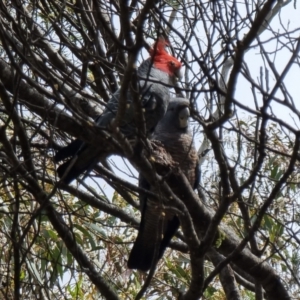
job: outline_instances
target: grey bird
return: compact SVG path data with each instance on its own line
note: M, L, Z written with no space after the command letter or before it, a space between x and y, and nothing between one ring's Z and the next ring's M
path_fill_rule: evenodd
M151 134L159 121L164 115L167 109L170 98L169 89L168 85L174 86L181 74L181 69L182 65L180 61L166 51L165 48L168 42L160 38L149 51L150 57L141 64L137 71L140 99L144 114L146 131L147 137ZM98 161L102 152L100 147L96 147L77 139L65 147L58 151L54 158L57 163L68 158L68 160L58 167L57 172L60 178L63 178L64 183L69 183L78 176L86 171L90 171ZM131 105L133 100L130 89L128 89L127 96L127 108L120 124L120 130L125 137L129 139L134 139L137 131L136 129L134 105ZM118 90L108 102L104 111L95 121L99 127L107 129L108 126L115 117L118 109L120 90ZM72 159L76 156L76 160Z
M146 271L150 269L152 262L156 263L163 255L166 248L177 231L180 225L178 217L174 214L167 212L162 214L158 209L158 202L153 199L144 193L140 193L141 221L137 238L131 251L128 262L129 269L138 269L142 271ZM193 137L189 127L189 121L190 113L188 100L183 98L173 98L170 102L166 113L164 117L158 124L155 129L152 139L160 141L178 165L187 178L192 187L196 189L199 183L200 173L198 155L193 143ZM144 189L156 192L142 176L139 177L139 186ZM180 198L180 187L173 188L173 192Z

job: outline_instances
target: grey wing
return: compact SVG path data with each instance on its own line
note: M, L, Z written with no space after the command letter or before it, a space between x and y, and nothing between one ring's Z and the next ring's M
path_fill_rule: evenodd
M142 101L142 106L144 114L146 125L146 131L147 136L153 132L158 122L162 119L166 112L170 97L169 92L167 88L159 84L147 83L140 81L140 101ZM129 139L136 138L137 129L135 115L135 108L132 102L132 97L129 89L127 96L127 107L124 113L123 118L120 124L120 129L123 134ZM97 122L99 126L107 127L111 121L116 115L118 109L119 99L119 90L112 98L107 105L105 110Z
M101 148L96 147L92 145L86 143L78 139L76 139L68 145L57 152L55 156L55 161L58 162L69 157L71 158L58 167L57 171L60 178L64 177L63 182L67 184L78 177L78 176L86 171L90 171L95 165L99 160L101 153ZM112 97L107 104L106 108L103 112L95 121L100 127L107 128L108 125L115 116L115 114L118 108L118 101L119 91L117 91Z
M148 83L148 85L144 87L142 94L142 103L145 113L145 117L146 123L147 133L152 133L158 123L164 116L167 110L168 105L170 100L170 96L168 88L162 85L158 84L154 84Z

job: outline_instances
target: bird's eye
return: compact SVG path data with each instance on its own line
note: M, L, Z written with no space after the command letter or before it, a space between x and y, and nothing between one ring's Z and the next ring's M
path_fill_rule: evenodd
M174 61L170 61L169 64L170 66L174 67L175 66L175 62Z

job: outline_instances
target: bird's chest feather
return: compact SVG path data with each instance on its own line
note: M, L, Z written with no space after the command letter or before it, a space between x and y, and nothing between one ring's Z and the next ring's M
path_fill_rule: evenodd
M182 135L173 136L172 138L166 137L162 140L165 148L171 155L173 159L178 165L189 181L191 185L194 185L195 175L195 171L198 161L198 157L197 152L194 146L192 138L189 135L186 134Z

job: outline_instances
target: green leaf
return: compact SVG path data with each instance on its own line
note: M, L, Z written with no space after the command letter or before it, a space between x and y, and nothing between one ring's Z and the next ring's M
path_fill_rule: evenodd
M29 261L30 260L26 260L27 265L29 269L29 270L31 273L42 286L43 282L37 269L34 263Z
M87 226L93 230L94 230L101 234L102 237L106 239L107 237L107 235L105 231L100 227L95 224L89 223L85 223Z
M94 238L87 229L81 226L82 225L74 224L75 229L76 228L83 233L84 237L88 239L92 249L94 249L96 246L96 242L95 244Z

